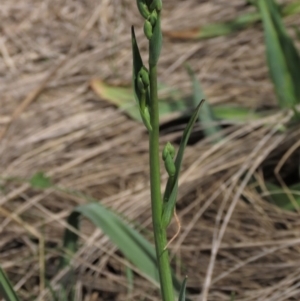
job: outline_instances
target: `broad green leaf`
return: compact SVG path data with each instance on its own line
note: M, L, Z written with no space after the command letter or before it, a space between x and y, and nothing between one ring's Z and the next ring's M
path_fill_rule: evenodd
M175 161L176 171L174 177L170 178L167 182L163 199L164 203L163 205L162 220L162 225L167 228L172 218L175 205L177 197L179 175L181 167L184 151L191 133L193 127L198 117L201 106L204 100L202 100L198 105L190 119L184 131L179 148Z
M281 19L278 7L274 1L275 0L258 0L258 7L262 17L265 35L266 52L270 75L274 85L280 107L285 108L293 108L296 104L300 103L300 56L291 39L288 35Z
M186 276L181 286L179 296L178 301L186 301L186 288L187 278Z
M79 206L75 208L68 218L68 224L78 230L80 227L79 220L81 215L90 220L93 224L101 229L120 250L128 260L138 268L146 278L158 286L159 282L155 250L152 244L148 241L139 233L125 222L118 216L110 210L106 208L99 203L92 202L85 205ZM66 255L62 258L61 267L65 267L69 262L72 256L78 250L78 235L67 229L66 229L63 242L63 246L66 251ZM174 287L179 291L180 284L173 275Z
M281 208L290 211L295 210L295 206L294 205L291 201L285 190L284 190L280 187L272 183L267 182L265 183L266 187L270 193L270 199L272 203ZM292 184L289 188L291 194L300 208L300 183L293 185Z
M19 301L19 300L16 293L13 288L5 273L0 266L0 296L5 297L3 298L7 301Z
M93 79L91 82L91 86L94 92L103 99L115 105L126 113L131 118L140 122L141 120L139 110L134 100L134 96L131 88L114 86L109 85L98 79ZM217 120L226 120L230 122L246 122L250 120L255 120L260 118L264 115L260 113L255 113L250 109L230 104L211 106L213 114ZM183 115L190 110L193 105L194 101L192 100L192 96L185 97L184 99L180 96L178 91L172 90L172 94L169 98L161 99L159 101L159 110L162 120L167 118L173 113L178 112ZM159 91L167 87L159 87Z
M34 188L43 189L51 187L53 185L50 178L43 173L44 172L39 172L35 174L34 174L29 181L30 185Z
M202 106L202 108L199 114L199 120L202 126L205 136L209 137L213 136L214 140L214 142L218 142L223 138L221 134L221 127L218 126L218 121L214 115L213 111L210 105L209 105L208 101L205 101ZM191 66L187 66L187 69L190 76L192 80L193 88L194 101L195 103L199 103L202 99L206 99L206 98L198 80L197 79L194 72L193 71L190 67Z

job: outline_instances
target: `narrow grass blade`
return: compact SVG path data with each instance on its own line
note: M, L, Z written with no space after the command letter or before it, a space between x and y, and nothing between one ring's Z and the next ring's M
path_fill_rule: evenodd
M126 268L126 277L128 285L128 289L127 293L129 297L132 294L134 286L133 284L134 282L134 274L131 268L127 267Z
M234 33L234 32L248 28L256 23L261 21L260 13L256 12L241 15L231 21L219 23L215 23L204 25L199 28L182 31L168 31L164 32L165 35L173 38L185 40L194 40L207 39L216 37L221 36L225 36ZM279 8L281 16L286 17L284 16L294 15L300 12L300 3L298 0L296 1L285 5L281 5Z
M173 213L176 201L178 188L178 180L182 162L184 151L191 133L193 127L198 117L201 106L205 100L202 100L198 105L190 119L184 131L177 155L175 160L176 172L173 179L169 178L166 187L163 200L164 202L163 206L162 219L162 223L164 227L167 227L169 224L173 215Z
M19 301L19 300L16 293L13 288L5 273L0 266L0 296L5 297L3 298L7 301Z
M296 26L294 26L295 33L298 40L300 40L300 28Z
M290 37L288 35L282 21L277 5L273 0L258 0L258 7L263 21L265 36L266 52L270 75L274 85L276 93L278 97L278 102L281 108L292 108L300 102L300 57L298 52Z
M235 301L235 292L232 292L231 295L230 301Z
M47 282L47 285L46 285L49 290L49 293L50 291L52 301L60 301L58 296L57 295L57 294L53 288L50 282Z
M296 209L294 204L293 203L285 190L278 186L272 183L266 182L265 184L270 194L270 202L281 208L285 210L292 211ZM296 202L296 204L300 207L300 183L292 185L289 188L291 196L293 197Z
M219 105L212 107L211 108L216 119L218 120L222 120L234 123L239 122L244 123L252 120L256 120L262 118L264 115L260 113L257 113L248 108L235 106L230 104L226 104L224 105Z
M202 125L205 136L210 137L212 136L215 143L219 142L223 137L221 135L221 127L218 126L218 121L215 117L212 109L208 102L209 101L205 101L199 114L199 118L201 125ZM195 103L199 103L202 99L206 99L203 91L198 80L197 79L194 72L191 68L191 67L187 65L187 70L192 80L194 101Z
M132 25L131 29L132 41L132 45L133 63L133 74L136 78L138 74L138 73L141 69L143 66L143 62L140 53L136 38L134 28Z
M142 94L137 84L137 81L138 75L140 71L143 67L144 66L137 42L134 29L133 25L131 29L132 43L132 47L133 63L133 67L132 82L134 93L135 99L140 109L141 106ZM147 102L148 100L148 92L147 95Z
M79 222L80 214L87 218L103 231L111 240L137 268L146 276L157 284L159 283L158 275L156 265L156 259L153 246L136 231L128 225L115 214L98 203L93 202L88 204L77 207L70 215L68 218L68 224L69 224L76 229L79 229ZM70 254L74 254L77 249L77 245L78 235L67 229L64 236L64 247ZM67 264L70 258L65 256L63 266Z
M186 301L186 288L187 278L186 276L181 286L179 296L178 301Z

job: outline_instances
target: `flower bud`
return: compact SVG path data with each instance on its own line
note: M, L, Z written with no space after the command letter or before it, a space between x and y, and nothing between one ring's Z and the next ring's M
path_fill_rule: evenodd
M150 133L152 131L151 120L149 110L147 106L142 110L144 111L140 111L141 113L142 119L144 124Z
M148 19L152 26L153 27L155 26L157 19L158 16L156 10L154 10L154 12L153 10L151 14L150 14Z
M165 145L165 146L162 153L162 159L165 161L168 155L173 159L175 155L175 149L173 145L169 142Z
M146 37L150 40L152 36L153 32L152 31L152 24L147 20L145 20L144 27L144 33Z
M152 11L153 10L161 11L162 9L162 1L160 0L153 0L150 6L150 10Z
M174 176L176 172L176 168L173 160L169 153L168 153L164 161L165 167L166 170L169 176L172 177Z
M149 77L149 73L146 67L143 66L139 72L139 76L142 80L144 84L145 88L147 88L149 86L150 82Z
M150 16L150 12L148 7L144 0L137 0L137 5L140 13L146 20Z
M137 80L137 84L138 88L141 93L145 93L145 87L142 79L140 78L142 77L138 77Z

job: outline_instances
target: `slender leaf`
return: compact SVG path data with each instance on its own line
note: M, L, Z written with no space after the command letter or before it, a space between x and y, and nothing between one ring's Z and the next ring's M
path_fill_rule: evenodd
M91 86L95 93L100 96L100 98L105 100L115 105L122 110L124 110L127 115L133 119L140 122L142 120L140 116L139 110L134 101L134 95L131 88L125 87L112 86L98 79L93 79L91 82ZM230 104L221 105L211 106L211 109L216 120L226 120L230 122L244 122L261 118L263 115L260 113L254 113L251 109ZM159 101L159 109L161 120L168 119L171 114L175 113L181 113L181 115L185 115L190 110L193 105L194 101L192 100L193 96L188 96L184 98L181 97L179 92L173 89L169 98L161 98Z
M133 25L131 28L132 41L132 45L133 63L133 75L136 79L139 72L143 66L143 63L142 58L140 54L139 48L137 43L135 33Z
M204 131L205 135L208 137L212 136L214 141L214 142L218 142L223 138L221 134L221 127L218 126L218 121L214 115L213 111L208 101L205 101L202 106L202 108L200 112L199 113L199 119ZM194 72L190 67L191 66L187 65L187 69L190 76L192 80L193 86L194 103L199 103L202 99L206 99L206 98L198 80L197 79Z
M205 100L202 100L198 105L188 123L183 133L182 139L179 148L175 161L176 172L175 173L174 178L169 178L166 187L163 200L164 202L163 206L162 219L162 223L164 227L167 227L169 224L173 215L173 213L176 201L178 188L178 180L182 162L184 151L191 133L193 127L198 117L201 106Z
M291 211L295 210L295 206L288 195L286 191L280 187L272 183L266 182L265 184L267 188L270 193L270 201L277 206L283 209ZM299 184L292 185L288 188L290 191L291 196L292 196L300 208L300 184L298 183Z
M136 39L134 28L132 25L132 43L133 65L133 69L132 82L135 98L139 108L139 112L142 120L147 129L150 131L152 130L148 108L150 99L149 90L148 88L145 88L145 91L143 93L142 91L138 84L138 80L139 74L142 70L142 69L147 71L145 72L144 70L144 74L148 72L146 68L144 67Z
M19 300L16 293L13 288L5 273L0 266L0 296L5 297L3 298L7 301L19 301Z
M186 276L181 286L179 296L178 301L186 301L186 288L187 278Z
M295 33L298 40L300 40L300 28L298 26L294 26Z
M211 107L212 110L214 115L217 119L218 120L222 120L227 121L233 123L239 122L244 123L248 121L255 120L262 118L265 114L259 113L257 113L250 109L245 107L239 107L234 105L228 104L224 104L226 105L218 105Z
M293 42L287 33L280 16L279 10L274 0L259 0L258 5L261 15L263 21L265 36L266 52L270 75L273 82L278 99L279 105L283 108L293 108L296 104L300 103L300 56Z
M79 228L79 220L81 215L89 219L96 226L100 228L122 252L128 260L134 264L142 273L148 279L157 285L159 284L156 257L153 245L148 241L139 233L126 223L114 213L103 206L100 203L92 202L85 205L79 206L75 208L68 218L68 224L78 230ZM78 250L78 235L68 229L65 232L64 237L63 246L66 251L66 255L62 258L61 267L62 268L69 264L73 254ZM173 275L173 281L175 288L179 290L180 284Z
M140 109L140 105L142 94L140 90L137 85L137 81L138 75L140 71L144 65L143 64L142 58L140 54L139 48L137 43L135 33L133 25L131 29L132 41L132 45L133 65L132 84L133 87L135 99Z
M126 277L128 285L128 289L127 294L129 295L133 292L134 282L134 274L131 268L127 267L126 268Z
M232 292L231 295L230 301L235 301L235 292Z
M186 30L182 31L166 31L165 35L173 38L185 40L189 40L193 39L197 40L206 39L212 38L220 36L225 36L250 27L256 23L261 21L261 16L259 12L252 12L250 13L242 14L234 19L227 22L213 23L204 25L199 28ZM298 14L300 11L300 4L299 0L288 4L282 5L279 7L280 15L284 17L286 16ZM253 5L257 1L251 1Z

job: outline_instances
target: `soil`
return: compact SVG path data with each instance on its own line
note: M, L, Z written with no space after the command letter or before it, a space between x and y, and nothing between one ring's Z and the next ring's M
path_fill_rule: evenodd
M85 199L50 188L41 190L33 187L26 181L38 172L45 172L57 186L79 190L147 229L144 234L152 241L150 211L147 133L142 124L131 119L120 110L94 93L90 86L91 79L97 78L111 85L131 85L131 55L130 26L134 24L142 54L146 58L146 41L142 33L142 21L134 1L128 0L77 1L73 0L20 0L16 1L2 0L0 4L0 208L0 263L17 290L21 300L52 300L48 288L42 286L43 267L41 254L45 252L45 276L54 288L60 284L74 287L77 300L160 300L158 288L134 271L134 289L130 291L123 256L102 232L83 218L81 225L80 248L66 277L57 273L66 219L75 206L87 203ZM272 107L271 113L260 119L231 124L223 127L224 140L217 144L204 137L201 125L196 125L192 141L186 150L180 184L177 212L182 224L181 234L170 246L173 267L179 280L188 275L188 289L192 300L230 300L233 291L236 301L279 301L300 299L300 233L299 210L286 211L268 202L267 181L283 186L299 182L299 126L290 126L283 132L279 127L291 125L292 113L277 109L275 96L266 65L262 26L259 22L246 29L212 39L192 40L172 39L167 32L192 31L207 24L231 20L255 9L241 0L165 0L162 25L165 36L159 67L159 81L170 88L176 88L184 95L191 94L191 82L183 64L189 62L200 81L210 104L235 104L258 112ZM167 141L178 143L183 122L173 118L170 124L162 124L161 149ZM288 28L300 24L300 16L288 16L285 21ZM170 239L176 230L176 224L174 220L169 229ZM167 175L162 171L164 184ZM68 276L74 271L74 279Z

